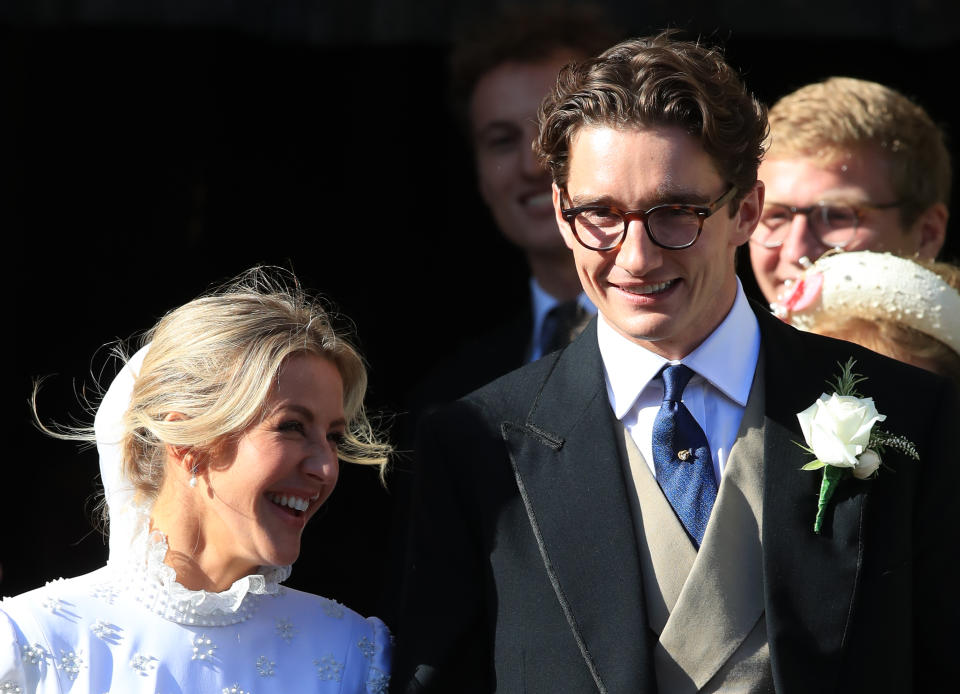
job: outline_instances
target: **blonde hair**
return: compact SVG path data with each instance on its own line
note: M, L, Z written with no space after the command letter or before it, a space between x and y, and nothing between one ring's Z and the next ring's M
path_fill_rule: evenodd
M343 383L344 412L347 424L337 457L348 462L380 466L382 480L391 446L379 440L366 415L363 404L367 383L366 364L343 332L332 325L332 317L319 300L304 292L294 276L277 268L255 267L219 288L167 313L141 340L150 345L134 384L130 404L124 415L121 444L123 470L141 499L155 500L163 481L167 446L191 448L200 456L213 452L263 417L265 403L285 361L294 354L313 354L328 360L337 368ZM96 438L91 428L50 428L40 427L57 438L92 441ZM36 418L36 386L33 411ZM123 358L122 347L115 350Z
M901 223L907 228L930 206L939 202L949 206L951 164L943 133L922 107L895 90L874 82L845 77L832 77L823 81L807 85L781 98L769 111L770 140L767 158L773 159L794 156L814 157L831 163L862 148L875 148L889 164L890 184L901 207Z
M837 309L829 312L825 311L816 314L809 328L812 332L853 342L895 359L922 367L949 378L960 387L960 354L943 342L928 334L890 318L877 317L868 319L857 315L847 315ZM945 263L913 259L917 264L925 267L938 275L954 288L960 290L960 267Z

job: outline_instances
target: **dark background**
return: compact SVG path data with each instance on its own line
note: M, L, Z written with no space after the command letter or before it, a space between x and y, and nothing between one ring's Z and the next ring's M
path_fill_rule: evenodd
M114 374L102 345L149 328L165 311L258 262L294 268L303 284L330 298L356 325L360 345L371 364L370 404L375 412L394 413L394 438L404 437L403 395L461 339L495 322L502 308L527 299L523 261L497 234L474 189L469 153L446 108L445 60L456 28L495 2L315 2L34 2L0 4L0 96L3 185L7 296L14 309L4 328L15 371L5 393L16 444L6 457L0 518L0 594L12 595L54 578L89 571L104 562L106 544L91 522L97 472L96 452L45 438L31 425L27 402L33 378L47 376L38 401L43 421L92 421L77 397ZM626 37L675 26L725 44L728 57L761 99L769 102L801 85L836 73L881 81L918 100L944 128L956 158L955 76L960 34L957 5L949 0L876 1L729 0L721 10L714 3L656 0L644 3L624 1L602 3ZM393 593L389 567L397 544L390 492L380 487L374 470L344 466L337 491L309 528L290 584L334 597L366 614L380 611L381 596ZM951 238L945 256L956 260L960 243Z

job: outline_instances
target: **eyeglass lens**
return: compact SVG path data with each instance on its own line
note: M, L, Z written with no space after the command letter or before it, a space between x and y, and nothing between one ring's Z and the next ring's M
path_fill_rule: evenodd
M696 213L688 210L664 207L653 210L646 217L646 225L650 234L658 243L668 247L682 247L690 244L696 239L700 228L700 218ZM599 250L613 248L620 242L626 226L624 219L618 212L604 208L583 210L574 219L574 229L580 241L587 246Z
M754 238L767 247L776 247L782 244L788 235L795 214L805 214L812 231L823 244L832 247L843 247L852 240L856 233L859 220L856 210L851 206L839 204L819 204L803 208L790 207L776 204L769 204L764 207Z

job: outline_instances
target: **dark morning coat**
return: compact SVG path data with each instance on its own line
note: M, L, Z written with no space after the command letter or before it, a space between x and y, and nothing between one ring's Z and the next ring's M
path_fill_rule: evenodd
M625 467L617 440L623 433L609 406L594 321L570 347L503 377L431 416L423 425L419 449L419 491L412 510L414 527L410 576L398 626L393 691L569 693L602 692L633 694L656 691L651 652L655 637L649 628ZM796 331L755 306L761 332L761 356L764 363L762 597L772 676L776 692L935 692L956 685L960 661L959 486L960 409L956 390L944 380L846 343ZM857 360L856 371L869 378L859 387L888 418L881 426L918 444L920 463L890 450L879 476L869 481L845 480L832 501L821 535L812 532L821 474L799 469L813 458L795 443L803 440L795 414L814 403L850 356Z

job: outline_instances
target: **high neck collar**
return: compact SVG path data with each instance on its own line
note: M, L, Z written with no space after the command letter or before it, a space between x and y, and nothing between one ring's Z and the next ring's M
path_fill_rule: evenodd
M149 509L141 507L136 510L139 517L129 550L121 557L111 557L109 564L112 569L111 591L130 595L148 610L170 621L191 626L218 626L234 624L247 620L253 613L262 596L279 594L283 589L280 583L288 578L291 572L291 566L260 567L259 572L239 578L226 591L216 592L188 589L177 581L175 570L163 562L169 548L165 536L158 530L149 530Z

